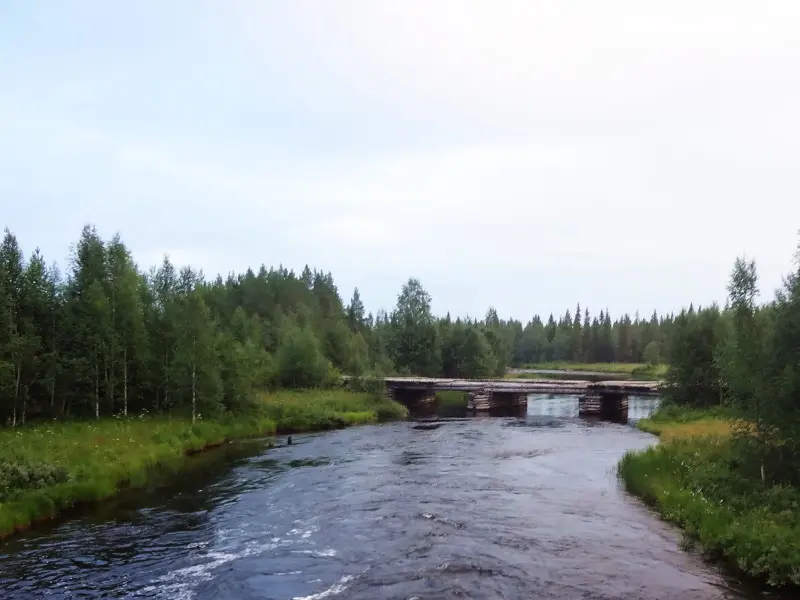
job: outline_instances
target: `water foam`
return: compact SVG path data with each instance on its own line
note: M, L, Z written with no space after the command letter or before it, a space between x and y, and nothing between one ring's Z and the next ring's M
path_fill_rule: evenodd
M208 551L198 558L204 562L168 572L154 581L152 585L148 586L142 590L147 593L157 591L159 597L175 600L191 600L194 596L193 588L199 584L213 579L213 571L221 566L236 560L260 554L277 547L281 538L273 538L267 543L252 541L246 544L244 548L236 550L223 548L218 551ZM221 538L225 538L224 532L220 532Z
M351 576L344 576L336 583L329 588L321 592L307 596L301 597L294 597L293 600L319 600L340 594L347 589L346 584L354 578Z

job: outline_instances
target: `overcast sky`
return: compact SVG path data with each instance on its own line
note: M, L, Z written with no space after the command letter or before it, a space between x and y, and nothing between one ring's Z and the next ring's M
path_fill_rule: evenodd
M800 1L581 1L413 0L261 1L139 0L135 2L2 0L0 14L0 221L16 233L27 253L38 245L48 259L63 262L84 223L93 223L105 238L119 231L143 268L159 262L164 254L213 274L278 263L299 270L306 264L331 271L346 301L358 285L368 309L391 308L403 281L417 276L433 296L435 311L482 316L490 304L502 315L522 318L581 305L647 314L723 299L733 258L743 253L757 260L766 297L791 267L800 218Z

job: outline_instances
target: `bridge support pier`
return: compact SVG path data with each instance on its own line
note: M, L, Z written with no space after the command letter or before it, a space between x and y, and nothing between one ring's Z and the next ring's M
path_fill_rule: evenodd
M469 392L467 406L468 411L474 414L486 414L489 412L491 405L491 392L484 389L473 392Z
M527 393L521 392L507 392L493 391L484 389L475 392L471 392L468 397L468 410L473 413L478 414L515 414L524 413L527 408Z
M468 392L468 411L474 414L488 413L493 414L524 413L527 407L527 396L533 393L562 394L572 396L579 394L579 415L594 416L626 423L628 416L628 397L656 397L660 395L660 382L626 381L604 381L594 382L559 380L478 380L413 377L391 377L385 379L387 391L393 398L415 412L427 411L433 414L436 410L436 391Z
M404 405L410 410L417 414L427 415L428 413L435 414L437 401L435 390L426 388L419 389L397 388L389 388L391 397L398 402Z
M628 410L628 395L620 392L604 392L587 393L579 397L579 416L595 416L605 420L621 422L627 422Z

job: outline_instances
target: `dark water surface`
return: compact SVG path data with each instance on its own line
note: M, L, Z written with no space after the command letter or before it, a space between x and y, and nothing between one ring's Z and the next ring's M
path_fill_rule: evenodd
M696 556L678 550L679 535L618 488L613 468L626 449L647 447L655 438L624 425L579 421L576 397L531 398L527 417L455 420L433 430L415 430L407 423L363 427L317 435L294 436L294 445L266 451L263 442L238 443L197 457L188 471L149 489L132 491L51 527L41 527L0 544L0 599L77 598L250 599L431 599L435 598L678 599L751 598ZM642 417L655 407L652 400L631 401L631 417Z

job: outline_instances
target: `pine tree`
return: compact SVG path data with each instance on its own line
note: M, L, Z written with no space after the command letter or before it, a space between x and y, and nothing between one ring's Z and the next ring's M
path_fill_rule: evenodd
M575 312L572 325L570 352L570 360L577 362L581 362L583 355L583 336L581 318L582 314L580 304L578 302Z
M4 386L6 397L10 398L8 411L12 428L16 426L21 388L23 364L28 351L28 345L25 333L20 327L20 315L23 296L23 258L16 237L6 228L3 241L0 247L0 274L3 278L0 282L0 294L3 312L1 316L4 341L1 348L4 353L2 360L4 364Z
M584 318L582 330L582 349L583 353L581 359L582 361L591 362L593 359L593 352L594 342L592 325L588 308L586 308L584 312Z
M364 315L365 311L363 303L361 300L357 286L354 290L350 304L347 311L348 324L352 332L359 332L363 330L365 326L365 319Z
M21 425L25 424L30 409L36 414L39 409L30 406L31 390L44 376L44 363L43 340L48 327L50 304L50 290L47 267L37 248L29 260L22 277L22 293L18 320L20 338L22 342L22 392Z

